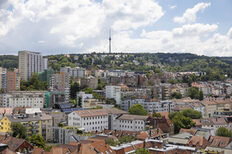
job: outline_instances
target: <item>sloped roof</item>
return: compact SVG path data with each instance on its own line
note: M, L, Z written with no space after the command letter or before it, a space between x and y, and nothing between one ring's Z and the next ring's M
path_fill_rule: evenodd
M205 148L209 143L208 142L204 137L200 136L194 136L188 141L187 145L194 147L198 147Z
M25 142L27 142L26 140L13 137L9 136L8 137L1 135L0 138L0 143L7 144L10 150L14 151L18 150L16 149ZM28 143L28 145L32 148L33 146Z
M223 148L227 146L231 141L231 138L229 137L215 136L211 136L209 140L210 146L214 147L218 147Z

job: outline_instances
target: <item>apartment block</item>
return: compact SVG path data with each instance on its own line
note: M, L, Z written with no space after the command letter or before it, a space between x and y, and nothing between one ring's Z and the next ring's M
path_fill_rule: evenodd
M106 98L111 98L115 99L116 103L116 104L120 104L121 102L121 87L119 86L106 86Z
M1 102L2 107L9 107L13 108L18 107L22 107L39 108L43 108L45 103L45 91L12 91L6 94L2 94L1 97L2 101Z
M167 101L152 102L154 101L147 101L144 99L127 99L122 101L120 106L123 110L128 111L130 107L131 107L136 104L141 104L147 112L151 113L156 112L172 112L172 109L176 106L174 105L176 104L171 101L165 100Z
M69 101L70 85L70 77L68 73L60 72L59 73L53 74L50 79L49 88L50 92L57 93L64 93L65 97L65 99L63 103L68 103Z
M119 130L136 131L142 131L144 130L146 125L146 121L148 117L149 116L145 116L133 115L124 114L122 115L117 118L116 119L116 128L113 129Z
M47 64L45 61L47 61L47 60L44 61L43 57L39 52L24 51L20 51L18 52L19 60L19 72L22 79L26 81L29 80L33 73L43 72L45 67L46 68L48 67L43 65L47 65Z
M70 76L70 77L77 78L77 77L80 78L84 78L85 77L85 73L86 69L84 68L77 67L73 68L69 67L62 67L61 69L60 67L60 72L68 73Z

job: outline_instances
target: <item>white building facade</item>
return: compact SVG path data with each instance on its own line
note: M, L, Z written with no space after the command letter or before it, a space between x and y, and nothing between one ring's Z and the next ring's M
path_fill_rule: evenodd
M68 125L71 126L80 128L84 128L84 131L87 132L96 131L100 131L106 129L108 129L108 114L102 110L96 109L92 109L94 110L89 110L75 111L71 112L68 116Z
M142 131L144 130L146 125L146 121L148 117L149 116L142 116L134 115L122 114L124 115L120 116L116 119L116 128L113 129L119 130L134 131Z
M106 98L111 98L115 99L116 103L116 104L120 104L121 102L121 87L119 86L106 86Z
M69 73L70 76L74 78L79 77L84 78L85 77L85 73L86 69L84 68L77 67L73 68L69 67L63 67L60 69L60 73L61 72Z
M45 64L43 58L43 56L38 52L24 51L20 51L18 52L19 60L19 72L22 79L27 81L28 80L29 80L33 73L43 72L45 67L48 67L43 65Z
M147 102L143 99L130 99L122 101L120 106L123 110L128 111L130 107L131 107L136 104L141 104L147 112L151 113L154 112L171 112L174 107L175 107L175 103L172 102L167 100L166 101L154 102Z
M22 107L39 108L44 108L45 100L45 91L12 91L12 92L5 94L3 94L1 98L2 98L2 107L12 107L10 108L18 107Z

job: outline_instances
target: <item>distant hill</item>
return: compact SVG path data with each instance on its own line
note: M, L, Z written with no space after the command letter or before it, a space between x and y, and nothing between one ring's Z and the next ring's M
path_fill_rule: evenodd
M53 63L49 63L49 66L56 70L59 70L59 68L65 66L69 66L73 67L78 66L88 68L93 68L91 67L102 69L120 69L138 71L145 71L154 70L158 66L162 65L168 71L176 72L177 71L201 71L215 73L226 74L230 77L232 77L232 57L215 57L201 56L189 53L114 53L109 56L108 54L104 53L93 53L89 54L70 54L70 58L63 55L53 55L45 56ZM18 66L18 57L10 55L0 56L0 66L8 68L14 68Z

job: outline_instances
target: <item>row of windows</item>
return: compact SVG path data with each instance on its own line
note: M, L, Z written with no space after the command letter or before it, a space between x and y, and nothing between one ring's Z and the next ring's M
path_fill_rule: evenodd
M91 120L98 119L107 118L107 116L94 116L96 117L92 117L82 118L85 120Z
M122 125L120 125L120 128L131 128L132 130L132 126ZM137 126L139 127L135 126L135 129L143 129L143 127Z
M87 125L91 125L92 123L92 125L96 124L109 123L106 121L100 121L96 122L91 122L87 123L89 122L85 123L84 122L84 126Z
M6 125L10 126L10 123L5 122L5 124ZM3 126L4 122L1 122L1 126L2 124Z
M120 120L120 123L131 123L132 125L132 121L124 120ZM135 121L135 124L139 123L137 124L143 124L143 121L137 121L139 122Z

